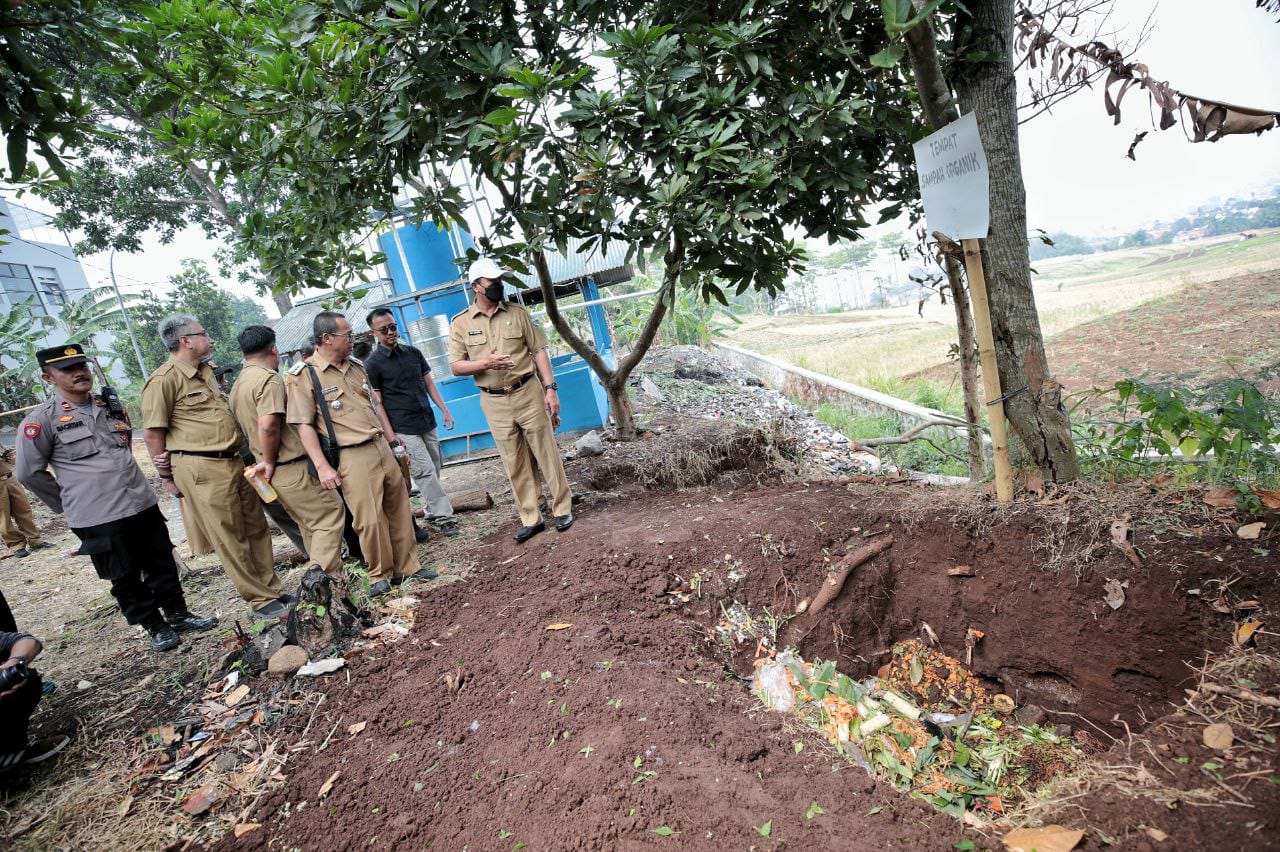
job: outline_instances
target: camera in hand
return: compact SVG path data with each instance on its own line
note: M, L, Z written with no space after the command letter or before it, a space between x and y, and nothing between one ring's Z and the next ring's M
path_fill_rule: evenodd
M22 660L18 660L14 665L0 669L0 692L5 692L17 686L27 679L30 673L26 662Z

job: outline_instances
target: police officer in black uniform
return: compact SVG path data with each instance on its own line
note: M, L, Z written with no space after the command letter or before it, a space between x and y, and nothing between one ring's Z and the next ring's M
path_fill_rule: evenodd
M179 646L179 631L206 630L217 625L217 618L193 615L186 606L167 528L155 494L132 455L132 427L126 411L93 394L93 378L81 345L68 344L37 351L43 378L54 387L54 398L34 408L20 426L16 457L16 474L19 480L55 512L65 514L70 528L82 541L79 553L89 555L99 576L111 582L111 591L128 623L143 626L150 635L152 650L167 651Z

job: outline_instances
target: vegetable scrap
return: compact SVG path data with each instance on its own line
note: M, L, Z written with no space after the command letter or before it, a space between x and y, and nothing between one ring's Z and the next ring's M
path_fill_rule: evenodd
M758 697L772 709L793 713L828 740L844 757L944 812L960 818L968 812L995 821L1010 803L1022 799L1085 756L1076 743L1046 727L1009 724L1015 704L1007 695L989 695L972 672L956 660L914 639L894 645L891 660L872 677L857 681L837 671L834 661L805 662L791 649L758 658L753 683Z

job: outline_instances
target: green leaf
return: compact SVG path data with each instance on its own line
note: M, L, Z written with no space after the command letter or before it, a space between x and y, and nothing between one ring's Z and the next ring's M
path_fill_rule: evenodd
M514 122L520 115L520 111L514 107L507 106L498 108L493 110L484 117L483 122L495 127L500 127L508 125Z
M760 826L753 827L755 831L762 836L767 838L771 836L772 828L772 823L770 819Z
M905 49L900 45L891 45L879 52L873 55L868 59L873 66L884 68L888 68L895 67L902 59L905 55Z
M976 848L975 842L967 838L956 842L953 846L953 848L962 852L973 852Z
M824 814L825 812L816 800L814 800L806 812L806 819L812 820L815 816Z
M883 806L876 806L869 810L866 814L866 816L870 816L875 815L879 813L883 810Z
M661 826L661 827L650 829L651 832L663 837L669 837L679 832L667 826Z

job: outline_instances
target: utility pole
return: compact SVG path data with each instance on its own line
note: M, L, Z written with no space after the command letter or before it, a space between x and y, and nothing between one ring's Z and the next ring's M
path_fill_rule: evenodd
M118 302L139 366L141 376L145 379L147 375L147 369L126 308L114 272L114 257L115 249L113 248L109 257L109 270L113 286Z

